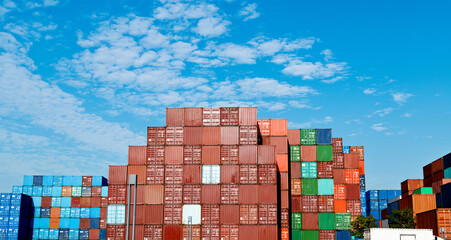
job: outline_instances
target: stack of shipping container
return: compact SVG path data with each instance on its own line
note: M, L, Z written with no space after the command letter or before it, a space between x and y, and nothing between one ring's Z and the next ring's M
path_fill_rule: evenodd
M32 227L33 229L31 218L32 211L31 198L28 196L21 193L16 194L6 193L2 193L0 196L0 239L31 239Z
M367 205L366 214L367 216L372 215L376 220L377 225L378 223L378 227L382 227L382 220L386 218L382 217L382 215L386 215L387 214L382 214L382 211L387 208L389 201L398 197L401 196L401 190L370 190L365 193L366 202L366 207Z
M23 186L13 186L13 194L25 194L31 197L31 204L33 212L29 215L32 217L31 223L32 229L30 238L37 239L106 239L107 197L108 192L107 181L104 177L98 176L24 176Z

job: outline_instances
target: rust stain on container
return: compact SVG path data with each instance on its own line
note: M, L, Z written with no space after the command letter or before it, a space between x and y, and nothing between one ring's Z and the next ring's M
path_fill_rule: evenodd
M164 224L181 224L182 222L182 205L164 205Z
M182 108L166 108L166 126L183 126L184 118L184 109Z
M301 161L305 161L303 162L310 161L316 161L317 159L317 147L315 146L305 145L301 145Z
M220 146L202 146L202 164L216 165L220 164L220 158L221 150Z
M300 129L288 129L287 134L289 145L300 145Z
M109 168L109 184L126 184L127 182L127 166L114 166L110 165Z
M271 137L269 138L270 144L268 145L274 145L275 147L275 153L278 154L287 154L288 152L288 144L287 137Z
M166 240L173 240L177 239L177 240L182 238L182 226L180 225L165 225L163 228L163 239Z
M137 176L137 183L140 184L145 184L146 182L146 165L129 165L128 168L128 174L136 174ZM127 182L128 184L128 181Z
M201 184L201 165L186 165L184 166L183 167L183 184Z
M202 126L202 122L203 112L202 108L184 108L184 126Z
M202 131L202 144L205 145L220 145L221 139L221 132L220 127L204 127Z
M220 209L219 205L213 205L203 204L201 207L201 218L202 224L219 224Z
M149 184L164 184L164 166L162 165L147 165L146 170L146 183Z
M258 202L262 204L277 204L277 186L275 185L258 185ZM281 192L286 192L288 196L288 191L283 191Z
M221 236L221 240L238 240L239 238L239 230L238 225L221 225L221 229L220 232Z
M273 136L287 136L287 119L270 119L270 135Z
M259 234L259 229L258 225L248 226L250 225L240 225L239 228L239 239L259 239L258 236L259 238L258 232Z
M184 146L183 156L183 160L184 164L201 164L202 156L202 150L201 146Z
M183 146L166 146L165 149L165 164L178 165L183 163Z
M144 203L147 204L163 204L164 194L164 185L145 185L144 187L143 185L144 191Z
M258 197L258 185L240 185L239 194L239 203L242 204L256 204L259 202Z
M239 127L221 127L221 144L224 145L238 145L239 143Z
M257 124L257 107L240 107L239 110L239 125L246 126L256 126Z
M239 187L236 185L230 184L232 185L221 185L221 204L238 204Z
M276 160L279 172L288 172L288 154L277 154L276 156Z
M165 168L165 184L182 184L183 180L183 167L180 165L166 165Z
M128 157L128 164L131 165L142 165L146 164L146 158L147 150L147 146L129 146Z
M164 194L164 203L167 204L181 204L183 199L182 194L183 189L181 185L165 185Z
M239 166L237 165L222 165L220 169L221 173L221 178L220 182L223 184L238 184L239 182Z
M257 154L258 164L274 164L275 162L275 146L267 145L258 145L258 149Z
M358 169L359 167L359 159L358 154L354 153L344 153L344 168L349 169Z
M164 145L165 143L166 135L166 131L165 127L148 127L147 132L147 145Z
M183 145L183 140L184 140L183 136L184 134L183 127L167 127L166 130L166 145Z
M240 126L240 144L247 145L245 144L253 145L251 144L256 145L257 143L257 126Z
M220 149L221 153L220 154L221 160L221 164L238 164L239 152L239 147L237 146L221 146Z
M258 170L257 165L240 165L240 184L257 184L258 180Z
M239 148L239 163L242 164L257 164L257 146L255 145L240 145Z
M277 226L268 225L264 226L261 225L257 228L259 228L259 232L258 234L259 238L257 239L262 240L273 240L278 238L278 230Z
M163 146L148 146L147 149L147 164L164 164L165 150L164 151L165 147Z
M219 126L220 124L220 108L203 108L203 126Z
M221 224L239 224L240 222L239 216L240 214L240 209L239 205L220 205L220 220Z
M221 197L220 185L202 185L202 201L201 199L202 204L220 204L221 200L220 195Z
M240 205L240 210L239 208L240 214L240 224L257 224L258 222L258 205Z
M202 192L201 194L202 190L201 185L184 185L183 188L183 203L186 204L198 204L201 202Z
M266 165L259 165L258 168L258 174L259 184L276 184L277 182L277 169L276 165L264 164ZM223 168L224 166L220 167Z
M203 128L201 127L184 127L184 132L183 137L184 135L184 142L182 142L186 145L201 145L202 143L202 132Z
M235 126L239 125L239 109L236 107L224 107L220 108L220 116L221 126Z
M259 205L259 215L258 213L259 219L259 224L277 224L277 205Z

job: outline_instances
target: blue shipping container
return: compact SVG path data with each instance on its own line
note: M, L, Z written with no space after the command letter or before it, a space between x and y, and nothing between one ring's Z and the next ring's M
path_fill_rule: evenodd
M31 204L31 197L27 195L21 194L12 194L11 197L11 204L14 205L23 205L30 206Z
M52 187L50 186L43 186L42 196L47 196L45 197L52 196Z
M50 218L40 218L39 223L39 228L46 229L50 228L49 227Z
M365 175L359 175L359 180L360 188L361 190L365 190L366 187L365 182Z
M69 239L79 239L79 229L70 229L69 232Z
M70 219L68 218L60 218L59 227L60 228L70 228Z
M39 238L42 239L48 239L49 237L49 229L39 229Z
M51 203L51 207L61 207L62 198L60 197L52 197Z
M345 230L337 230L336 233L336 240L349 240L353 239L351 237L351 233L349 231Z
M100 229L99 232L99 240L106 240L106 229Z
M380 200L379 203L379 209L382 210L386 208L387 208L387 202L388 204L387 200Z
M25 175L23 179L23 185L26 186L32 186L33 184L33 176L31 176Z
M62 187L57 186L53 186L52 189L52 197L61 197L62 193Z
M62 207L71 207L71 197L62 197L61 206Z
M93 229L98 229L99 227L99 218L91 218L90 221L90 228Z
M350 153L350 146L343 146L343 153Z
M317 129L316 132L317 140L317 144L320 145L331 145L332 143L332 129Z
M41 197L33 197L32 200L32 206L36 207L40 207L41 205Z
M367 201L370 200L377 200L379 199L379 195L377 190L369 190L367 191L365 196Z
M72 176L63 176L63 181L62 185L65 186L72 186Z
M7 228L9 225L9 216L0 216L0 227L3 228Z
M90 218L90 208L80 208L80 218Z
M102 186L101 198L102 197L108 197L108 186Z
M387 190L387 198L388 200L392 199L401 195L401 190Z
M79 232L79 239L89 239L89 229L80 229Z
M71 208L71 216L70 214L71 218L80 218L80 214L81 212L80 208Z
M371 201L367 201L366 204L367 205L367 209L374 210L379 210L379 201L377 200L369 200Z
M451 167L451 153L448 154L444 156L443 157L443 168L445 169Z
M23 191L23 187L21 186L13 186L12 194L13 193L17 194L20 193L20 195Z
M91 187L82 187L81 192L81 196L84 197L91 197Z
M439 208L443 208L441 193L437 193L439 194L436 194L436 207Z
M41 197L42 195L42 186L33 186L33 190L32 195L34 197Z
M23 186L23 191L22 193L26 195L31 196L33 195L33 187L31 186Z
M82 176L72 176L72 186L82 186Z
M447 183L449 184L442 185L441 188L441 195L442 207L445 208L451 208L451 183Z
M59 239L59 229L49 229L49 239Z
M40 207L34 207L34 216L35 220L36 218L40 218Z
M51 208L49 207L41 207L41 210L40 208L41 212L40 217L43 218L50 218L50 214Z
M77 229L79 228L80 220L79 218L70 218L69 223L69 228L72 229ZM77 232L78 234L78 231Z
M13 194L9 193L1 193L0 196L0 204L3 205L7 205L11 204L11 195Z
M92 186L107 186L108 184L108 182L106 178L102 176L93 176L92 179Z
M8 216L10 211L10 205L0 205L0 216Z
M71 208L65 207L63 208L61 208L60 213L60 217L63 218L70 218L71 216Z
M368 213L374 217L375 217L376 221L380 221L381 219L381 215L380 211L372 210Z
M42 186L43 184L43 176L33 176L33 186Z
M90 218L100 218L100 208L90 208Z
M61 229L60 227L59 232L59 239L69 239L69 229Z
M53 176L43 176L43 186L53 186Z
M63 186L63 176L53 176L53 186Z
M385 200L389 199L387 197L387 190L379 190L378 192L378 196L379 200Z

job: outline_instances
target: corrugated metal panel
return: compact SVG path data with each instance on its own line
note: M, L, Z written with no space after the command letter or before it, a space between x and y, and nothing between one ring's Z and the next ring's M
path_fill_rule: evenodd
M237 165L222 165L220 170L221 172L221 178L220 182L223 184L238 184L239 182L239 166Z
M163 204L164 194L164 185L145 185L144 188L144 203L147 204Z
M334 183L337 184L345 184L346 182L346 173L345 169L333 169L333 173Z
M290 162L290 166L291 178L301 178L301 162Z
M411 195L405 198L402 198L399 202L400 211L401 210L408 208L413 209L414 215L422 212L429 211L436 208L435 194L414 194L416 195Z
M181 239L182 237L182 226L180 225L165 225L163 228L163 240L168 240Z
M112 184L126 184L127 180L127 166L111 166L110 164L109 169L109 183Z
M239 143L239 127L221 127L221 144L224 145L238 145Z
M148 146L147 149L147 164L164 164L165 150L164 151L165 147L163 146Z
M280 192L280 204L281 208L289 208L290 195L288 190L283 190L281 191Z
M334 198L337 200L342 200L346 199L345 190L345 185L343 184L334 184Z
M300 162L301 160L301 155L300 150L301 150L299 145L291 145L289 146L290 148L289 154L290 156L290 162Z
M318 178L332 178L333 176L333 162L318 162L317 165L318 174Z
M240 225L239 228L239 239L258 239L259 227L256 225L251 226L247 225Z
M320 230L319 232L318 230L319 236L319 240L334 240L336 239L335 230Z
M184 144L187 145L201 145L202 143L202 127L184 127L184 135L183 133L184 140Z
M162 225L145 225L144 228L144 239L149 240L162 240L163 238L163 229Z
M255 145L248 145L250 146L244 145L240 145L239 148L239 163L242 164L257 164L257 146Z
M239 208L240 216L240 224L257 224L258 222L258 206L256 205L240 205L240 210Z
M183 203L186 204L197 204L201 202L202 192L201 194L202 190L201 185L184 185L183 188Z
M184 164L201 164L202 156L202 147L200 146L184 146L184 150L183 155L184 153L183 160Z
M350 146L350 153L357 153L359 156L359 160L362 161L364 160L364 150L363 146Z
M82 179L82 186L92 186L92 176L83 176Z
M127 193L126 185L109 185L108 188L108 203L111 204L125 204L126 198L126 191Z
M255 126L240 126L240 144L245 144L243 145L249 144L257 145L257 127Z
M258 202L261 204L277 204L277 185L258 185Z
M289 227L289 210L287 209L281 209L281 215L280 220L281 224L279 224L283 227Z
M182 108L166 108L166 126L183 126L184 118L184 109Z
M287 136L287 119L270 119L270 135L273 136Z
M143 204L144 202L144 185L137 185L137 198L136 203L139 204ZM131 195L130 202L133 203L134 201L134 192L135 188L133 187L132 186L130 197ZM80 204L83 205L83 204L84 203ZM82 200L84 199L83 197ZM87 207L86 205L85 207Z
M143 207L144 215L145 219L144 220L145 224L162 224L163 222L163 215L164 211L163 209L163 205L146 205Z
M257 156L257 160L258 164L272 164L276 163L275 158L275 146L267 145L258 145Z
M221 146L221 154L220 152L221 158L221 164L238 164L239 154L239 147L237 146Z
M333 168L344 168L344 154L342 153L333 153Z
M279 173L280 175L280 189L283 190L287 190L289 189L290 179L288 176L288 172L281 172Z
M239 230L238 225L221 225L221 229L220 232L221 236L221 240L238 240L239 238Z
M318 211L321 212L334 212L334 196L318 196Z
M282 228L281 231L281 240L288 240L289 238L289 228Z
M203 126L219 126L220 124L220 108L203 108Z
M220 210L219 205L213 205L203 204L202 207L201 211L202 217L202 224L219 224L219 222Z
M240 209L239 205L220 205L220 220L221 224L239 224L240 222Z
M205 145L220 145L221 135L220 127L204 127L202 131L202 144Z
M291 195L301 195L301 179L291 179Z
M128 157L128 164L131 165L142 165L146 164L146 160L147 148L146 146L129 146Z
M183 167L180 165L166 165L165 168L165 184L182 184L183 180Z
M169 145L182 145L183 143L184 138L183 137L184 134L183 127L167 127L166 130L166 144Z
M239 203L242 204L257 204L258 202L258 185L240 185L239 194Z
M270 240L277 239L278 237L278 230L277 226L271 226L267 225L269 226L259 226L259 240Z
M317 154L316 149L317 151L317 147L315 146L311 146L301 145L301 161L306 161L304 162L311 161L316 161Z
M221 204L238 204L238 201L239 189L238 185L221 185Z
M165 164L178 165L183 163L183 146L166 146L165 149Z
M276 146L275 149L275 153L278 154L287 154L288 152L288 142L286 137L270 137L270 144L268 145L272 145Z
M258 119L257 122L258 130L258 134L261 136L270 136L270 120L268 119Z
M431 176L432 176L432 165L431 163L423 167L423 174L424 178Z
M145 184L146 182L146 166L144 165L129 165L128 168L128 174L136 174L137 176L137 183L140 184ZM127 182L128 184L128 181Z
M279 172L288 172L288 155L286 154L277 154L276 156L276 160Z
M359 216L361 213L361 204L360 200L346 200L346 205L347 213L350 213L352 217L353 216Z
M220 116L221 126L235 126L239 125L239 109L236 107L224 107L220 108Z
M317 230L319 226L318 219L318 213L303 213L302 220L302 225L303 229L308 230Z
M202 239L205 240L219 240L220 234L220 226L218 225L203 225L202 228Z
M343 139L341 138L332 138L332 142L333 152L336 153L343 153Z
M360 183L360 179L359 170L357 169L345 169L345 180L346 184L358 184Z
M183 199L183 193L182 195L183 187L180 185L165 185L164 201L165 204L181 204Z
M220 153L221 155L221 150L220 146L202 146L202 164L210 164L208 165L220 164L220 158L221 160Z
M184 126L202 126L202 121L203 112L202 108L184 108Z
M258 213L259 219L259 224L277 224L277 205L259 205L259 215Z
M302 207L302 211L306 213L309 212L318 212L318 196L302 196L301 199Z
M220 198L221 194L220 189L220 185L202 185L202 198L201 200L202 204L220 204L221 200Z
M257 124L257 107L240 107L239 110L239 125L246 126L256 126Z
M289 144L292 145L300 145L300 129L288 129L287 133L288 139Z
M259 165L258 168L258 172L259 178L258 176L259 182L259 184L276 184L277 182L277 167L274 165ZM221 167L224 168L224 166Z
M240 184L257 184L258 176L258 170L257 165L240 165Z
M182 220L182 205L164 205L164 224L181 224ZM165 239L172 239L170 238L166 238L166 232L164 233ZM167 225L163 226L166 227Z
M163 145L165 144L166 134L166 129L163 127L148 127L147 138L147 144L150 145Z
M359 167L359 160L358 155L359 154L353 153L346 154L345 152L344 157L344 168L351 169L358 169Z

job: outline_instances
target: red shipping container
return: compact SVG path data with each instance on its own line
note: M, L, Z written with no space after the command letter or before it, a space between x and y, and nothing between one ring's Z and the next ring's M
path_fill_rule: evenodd
M359 159L358 154L354 153L344 153L344 168L349 169L358 169L359 167Z
M197 204L201 202L201 192L202 190L201 185L184 185L183 188L183 203L186 204Z
M184 108L184 126L202 126L203 109L201 108Z
M146 182L146 174L147 170L146 169L146 165L128 165L128 174L136 174L137 176L137 184L145 184ZM128 180L127 178L127 182L128 184Z
M280 202L281 208L289 208L289 202L290 198L289 191L287 190L283 190L281 191L280 192Z
M62 189L62 197L71 197L72 195L72 187L70 186L63 186Z
M239 189L238 185L221 185L221 204L238 204L238 201Z
M125 240L125 225L108 225L107 228L107 239L110 240Z
M149 184L164 184L164 166L162 165L147 165L146 168L146 183Z
M165 185L165 190L164 203L167 204L181 204L182 202L182 193L183 189L181 185Z
M259 184L276 184L277 182L277 167L274 165L259 165L258 168L258 172ZM226 166L221 166L221 172L224 167ZM284 188L281 189L285 190Z
M344 154L342 153L333 153L333 168L337 169L338 168L344 168Z
M128 164L131 165L145 165L146 163L147 146L129 146L128 155ZM92 183L92 179L91 177L91 181Z
M289 238L289 228L282 228L281 231L281 240L288 240Z
M278 238L278 231L277 226L272 226L266 225L268 226L259 226L259 230L258 237L259 240L273 240Z
M202 201L200 201L204 204L219 204L221 200L220 199L220 185L202 185Z
M257 164L257 146L255 145L240 145L239 148L239 164Z
M224 145L238 145L239 143L239 128L237 127L221 127L221 144Z
M256 204L259 202L258 199L258 185L240 185L239 194L239 203L242 204Z
M184 136L183 138L184 132L184 128L182 127L167 127L166 130L166 145L181 145L183 144Z
M318 196L318 211L321 212L334 212L334 196Z
M221 224L239 224L240 220L240 206L238 205L220 205L220 220Z
M135 218L136 222L135 223L139 225L140 224L144 224L145 220L144 206L147 206L145 205L136 205L136 213ZM131 224L133 223L132 219L133 220L134 207L132 204L130 207L130 219L129 224ZM127 215L127 211L126 209L126 213Z
M104 218L106 219L107 215L107 207L101 207L100 210L100 217L101 219Z
M84 218L80 218L80 220L79 225L80 229L89 229L90 227L90 219L88 218L89 219Z
M270 143L267 145L274 145L275 147L275 153L278 154L288 154L288 142L287 137L270 137L269 140ZM266 145L265 143L264 145Z
M101 198L99 197L91 197L91 203L89 207L93 207L100 208L101 202Z
M346 182L346 173L345 169L333 169L333 173L334 183L337 184L345 184Z
M360 175L364 175L365 173L364 161L359 161L359 173Z
M318 213L303 213L302 216L302 228L306 230L318 230Z
M164 185L144 185L143 187L142 185L143 191L143 199L145 204L163 204L164 200L164 193L165 193L164 189Z
M147 164L164 164L165 150L164 146L147 146Z
M219 126L220 124L220 108L203 108L203 126Z
M238 225L221 225L221 229L220 232L221 236L221 240L238 240L239 238L239 230Z
M252 145L256 145L257 143L257 126L240 126L240 144L244 144L245 145L247 144Z
M280 210L281 214L280 220L281 222L281 226L284 227L289 227L289 210L287 209L282 209Z
M200 226L192 225L191 226L187 225L183 225L183 238L181 239L186 240L200 240L201 238L201 230Z
M333 153L343 153L343 139L341 138L332 138L332 145Z
M165 164L178 165L183 163L183 146L166 146L165 149Z
M147 136L147 145L164 145L166 140L166 128L164 127L148 127Z
M240 184L257 184L258 180L258 170L257 165L240 165Z
M80 200L80 207L87 208L91 207L91 198L89 197L81 197Z
M258 202L262 204L277 204L277 185L258 185ZM287 192L287 201L288 199L288 191L281 191L283 192Z
M260 205L258 206L259 210L258 214L259 218L259 224L277 224L277 205Z
M103 207L107 207L108 205L108 197L101 197L101 205L102 209Z
M144 230L144 239L149 240L162 240L163 236L163 229L162 225L145 225Z
M221 175L220 178L220 182L223 184L238 184L239 182L239 166L237 165L222 165L220 168Z
M94 197L100 197L101 195L102 187L92 187L91 190L91 196Z
M257 124L257 107L240 107L239 110L239 125L246 126L256 126Z
M357 184L349 184L345 186L346 188L346 199L349 200L356 200L360 199L360 186Z
M200 146L184 146L183 155L183 163L186 164L201 164L202 156L202 147Z
M423 183L425 188L426 187L432 187L433 177L431 176L427 176L429 177L425 177Z
M110 165L109 168L109 176L108 181L109 179L109 184L113 184L124 185L127 183L127 166L114 166Z
M201 165L186 165L184 166L183 167L183 184L201 184Z
M51 203L52 197L41 197L41 207L51 207Z
M257 224L258 222L258 206L256 205L240 205L240 224Z
M89 239L99 239L99 229L89 229ZM135 231L136 236L140 236L139 233L140 226L136 226Z
M88 186L88 187L92 186L92 176L83 176L82 179L82 186Z
M277 154L276 156L276 160L279 172L288 172L288 154Z
M302 189L301 187L302 183L301 179L291 179L291 195L301 195L301 189Z
M319 240L335 240L336 238L335 234L335 230L320 230L318 231L319 235Z
M202 127L184 127L184 139L183 144L188 145L201 145L202 143Z
M144 202L144 185L137 185L136 190L137 188L137 198L136 203L139 204L143 204ZM130 202L133 203L134 201L134 192L135 188L133 187L131 187L130 190L131 191L130 198L131 199Z
M239 109L236 107L224 107L220 108L220 116L221 126L237 126L239 123Z
M283 190L288 190L290 186L290 180L288 176L288 172L281 172L279 173L280 175L280 189Z
M313 145L301 145L301 161L316 161L317 157L317 147Z
M345 180L346 184L359 184L360 182L359 170L357 169L345 169Z
M432 180L434 182L442 180L444 177L444 172L442 171L438 171L440 172L433 173ZM431 185L432 187L432 184Z
M317 162L317 174L318 178L333 178L333 162Z
M432 163L429 164L423 167L423 174L424 178L426 178L430 176L432 176Z
M182 238L182 226L180 225L164 225L163 228L163 240L177 240Z
M183 126L184 120L184 109L182 108L166 108L166 126Z
M318 196L305 196L305 195L301 197L302 208L302 212L307 213L318 212Z
M220 140L221 134L220 127L204 127L202 131L202 145L220 145Z
M287 131L289 145L300 145L300 129L288 129L288 133Z
M165 184L182 184L183 180L183 167L178 165L168 165L166 166L165 167Z
M287 136L287 119L270 119L270 136Z
M274 164L276 163L275 158L275 146L267 145L258 145L257 156L257 157L258 164Z
M290 166L291 178L301 178L301 162L290 162Z
M108 203L113 204L125 204L126 196L127 188L126 190L126 185L109 185L108 188Z
M220 226L218 225L202 225L202 240L219 240L220 238Z
M202 146L202 164L208 164L213 165L220 164L220 146Z
M301 196L291 196L291 211L294 212L302 212L302 200Z
M99 228L102 229L106 229L107 227L107 219L106 217L104 218L100 218L99 221Z
M264 136L270 136L270 120L268 119L258 119L257 121L258 131L259 135Z
M350 149L350 153L357 153L359 157L359 160L363 161L364 159L364 153L363 146L351 146Z
M221 160L221 164L238 164L239 151L239 147L237 146L221 146L220 148L221 153L220 154Z
M164 205L164 224L181 224L182 222L182 205Z
M166 212L162 205L143 205L144 220L145 224L162 224L163 222L163 215L167 213ZM175 206L173 205L164 205L167 206ZM174 205L177 206L181 206L179 205Z
M337 200L342 200L346 199L346 195L345 186L344 184L334 184L334 199Z
M71 207L81 207L81 197L72 197L71 200Z
M202 224L219 224L219 219L220 209L219 205L213 205L203 204L201 207L201 218Z
M360 200L346 200L346 205L347 213L350 213L352 217L353 216L359 216L361 213L361 205Z

